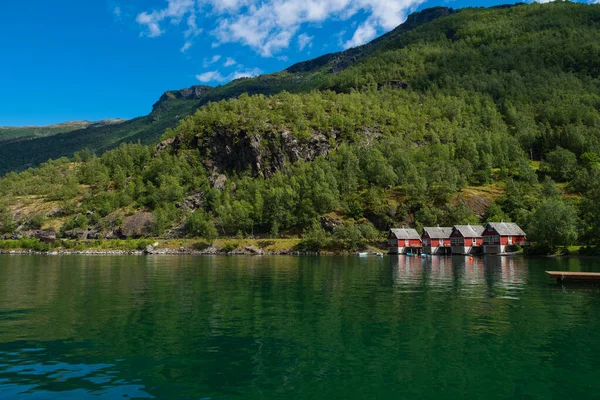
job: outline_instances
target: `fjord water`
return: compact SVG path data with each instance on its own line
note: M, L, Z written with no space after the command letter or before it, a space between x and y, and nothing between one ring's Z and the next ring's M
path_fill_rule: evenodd
M597 398L600 388L600 290L593 285L561 286L544 275L544 269L600 271L598 260L565 260L494 257L469 259L462 257L425 259L398 257L275 257L0 256L0 399L77 399L148 398L171 399L283 399L486 398L490 399Z

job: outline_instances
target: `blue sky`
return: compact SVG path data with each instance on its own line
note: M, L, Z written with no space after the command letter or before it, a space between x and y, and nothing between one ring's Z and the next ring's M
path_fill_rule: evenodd
M437 5L455 7L500 5L507 1L480 0L437 1L433 0L79 0L3 1L0 7L0 126L41 125L79 119L130 118L147 114L153 104L165 90L182 88L200 84L214 85L223 84L235 78L279 71L296 62L364 43L392 29L404 21L407 15L416 10Z

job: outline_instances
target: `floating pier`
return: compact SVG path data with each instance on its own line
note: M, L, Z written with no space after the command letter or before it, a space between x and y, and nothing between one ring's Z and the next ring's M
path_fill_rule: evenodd
M554 278L559 282L582 282L595 283L600 284L600 273L584 272L555 271L545 271L548 275Z

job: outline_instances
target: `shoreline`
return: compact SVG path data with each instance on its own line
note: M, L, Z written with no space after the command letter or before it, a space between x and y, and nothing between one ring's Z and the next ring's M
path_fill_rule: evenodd
M74 255L111 255L115 256L120 255L155 256L167 255L182 256L247 256L272 256L279 255L302 256L329 255L354 255L356 252L314 252L292 251L285 250L281 251L261 251L242 249L231 251L219 250L215 248L209 248L204 250L184 249L170 249L156 249L151 251L145 250L122 250L110 249L102 250L96 249L80 250L58 249L44 251L17 249L6 250L0 249L0 256L5 255L46 255L51 256Z
M333 256L337 255L354 256L358 253L354 251L328 251L314 252L287 250L275 251L264 251L255 248L249 249L238 249L231 251L210 247L203 250L198 250L186 248L172 249L174 248L153 249L152 251L146 250L110 249L91 249L83 250L61 249L56 249L44 251L21 249L0 249L0 256L7 255L39 255L54 256L85 255L94 256L98 255L117 256L125 255L148 256L263 256ZM600 255L593 256L587 255L538 255L510 254L497 254L489 256L498 257L548 258L568 259L570 258L587 259L600 259ZM451 255L436 255L433 257L454 257ZM399 255L395 254L383 253L387 256L398 257ZM483 258L486 256L481 255L472 255L471 257ZM377 252L369 252L369 256L375 256ZM470 257L467 255L454 255L458 257Z

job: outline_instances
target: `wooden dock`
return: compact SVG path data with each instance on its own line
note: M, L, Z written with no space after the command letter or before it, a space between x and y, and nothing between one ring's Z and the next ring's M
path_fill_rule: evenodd
M582 282L595 283L600 284L600 273L584 272L555 271L545 271L548 275L556 279L560 282Z

